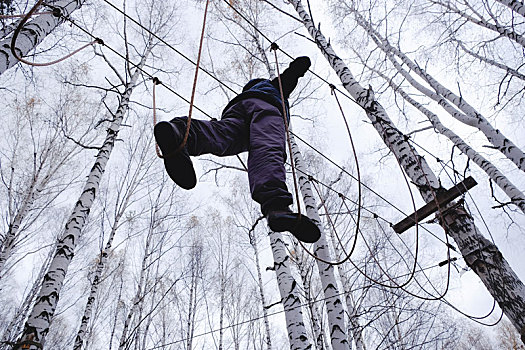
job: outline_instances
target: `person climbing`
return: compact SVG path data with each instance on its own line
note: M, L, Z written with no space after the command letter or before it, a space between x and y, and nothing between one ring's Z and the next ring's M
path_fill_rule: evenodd
M290 231L298 240L311 243L320 239L320 231L316 224L306 216L290 211L289 206L293 203L293 199L286 186L286 173L284 164L286 159L286 134L283 114L289 119L289 109L288 98L297 85L299 78L304 76L311 64L310 59L304 56L294 60L284 72L280 75L286 111L282 111L283 106L279 85L279 79L252 79L243 87L243 91L229 102L223 111L221 119L208 121L192 119L186 144L179 150L184 138L188 117L178 117L168 121L159 122L154 128L154 136L162 153L166 170L171 179L180 187L188 190L194 188L197 182L195 171L190 156L209 154L220 156L229 156L248 151L248 176L252 198L261 205L261 211L267 219L270 229L277 232Z

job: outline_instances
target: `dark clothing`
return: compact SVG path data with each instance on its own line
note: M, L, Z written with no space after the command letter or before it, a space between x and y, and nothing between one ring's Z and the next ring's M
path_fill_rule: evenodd
M258 98L246 98L240 100L223 113L223 119L218 121L192 120L187 145L187 150L191 156L210 154L218 156L230 156L249 150L248 163L248 174L251 194L253 199L261 205L261 209L264 216L271 209L287 207L293 203L292 196L288 191L286 185L286 174L284 164L286 156L285 142L286 138L283 117L279 109L265 101ZM184 130L186 123L186 117L171 120L179 130Z
M190 156L195 156L205 154L213 154L219 156L229 156L248 151L248 171L249 181L252 198L261 205L262 214L266 215L270 210L285 209L293 203L292 195L287 191L285 166L286 152L285 144L286 138L281 96L278 78L272 80L254 79L247 83L242 92L229 102L224 110L220 121L192 120L188 141L186 146ZM281 76L286 113L289 121L288 104L288 97L297 85L299 77L303 76L310 66L310 61L308 57L299 57L291 63ZM172 123L181 131L185 129L187 118L173 118Z
M242 93L238 95L227 104L223 111L223 119L225 113L231 106L240 101L247 98L259 98L271 104L279 109L283 115L284 115L278 77L272 80L262 79L251 79L244 87ZM306 57L299 57L291 63L287 69L280 75L283 93L285 100L286 115L289 122L290 118L288 99L291 93L297 85L299 78L303 76L310 66L310 60Z

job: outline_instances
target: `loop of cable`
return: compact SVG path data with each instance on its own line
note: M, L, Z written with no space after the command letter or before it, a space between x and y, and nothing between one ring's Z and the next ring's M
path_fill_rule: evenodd
M14 32L13 36L11 40L11 45L10 49L13 56L19 61L30 66L41 67L53 65L61 62L67 59L86 48L93 45L97 44L104 45L104 43L101 39L97 38L72 52L65 56L61 58L50 62L42 63L38 63L29 61L25 59L18 55L16 51L16 42L21 31L24 26L31 16L35 15L36 10L41 6L43 0L39 0L23 18L18 25ZM61 17L62 15L61 10L55 7L51 13L56 17Z

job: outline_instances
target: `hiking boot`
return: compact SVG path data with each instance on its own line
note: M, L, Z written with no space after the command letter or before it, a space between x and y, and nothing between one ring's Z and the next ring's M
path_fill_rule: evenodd
M166 170L171 179L180 187L187 190L194 188L197 182L196 176L193 165L186 147L176 153L176 151L183 141L184 135L177 129L173 123L165 121L162 121L155 125L154 130L154 135L157 143L162 153L165 167Z
M270 210L266 216L269 226L272 231L279 232L288 231L294 235L299 240L306 243L313 243L320 239L321 234L319 228L310 218L305 215L300 215L297 213L293 213L290 209L286 208L284 209L274 210Z

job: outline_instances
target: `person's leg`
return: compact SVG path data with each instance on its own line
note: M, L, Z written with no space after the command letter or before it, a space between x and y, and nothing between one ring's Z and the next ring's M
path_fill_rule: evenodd
M233 116L219 121L214 120L208 121L192 119L187 142L181 151L176 151L183 141L187 121L186 117L175 118L169 122L164 121L157 124L154 129L155 138L162 153L166 170L171 179L179 186L185 189L191 189L196 186L197 181L190 155L213 154L219 156L225 156L237 154L248 149L248 124L242 116Z
M311 243L316 242L321 236L319 227L307 216L292 212L289 207L293 202L293 198L287 189L285 165L286 155L286 134L283 116L278 108L264 101L257 99L247 99L242 102L249 116L251 114L250 135L250 143L248 163L248 168L250 187L253 199L261 204L261 211L266 216L270 229L278 232L289 231L298 239L304 242Z
M255 98L251 98L239 102L244 105L247 113L251 116L248 165L248 173L252 198L261 205L261 211L265 215L271 210L282 209L286 208L293 203L292 196L287 189L286 182L286 173L284 164L286 156L285 139L286 141L284 121L279 109L265 101Z
M234 116L225 118L219 120L205 120L191 119L190 130L186 147L191 156L197 156L205 154L212 154L218 156L228 156L235 155L248 150L249 129L249 125L242 116ZM175 118L171 121L183 137L186 130L187 120L186 116L185 117Z

